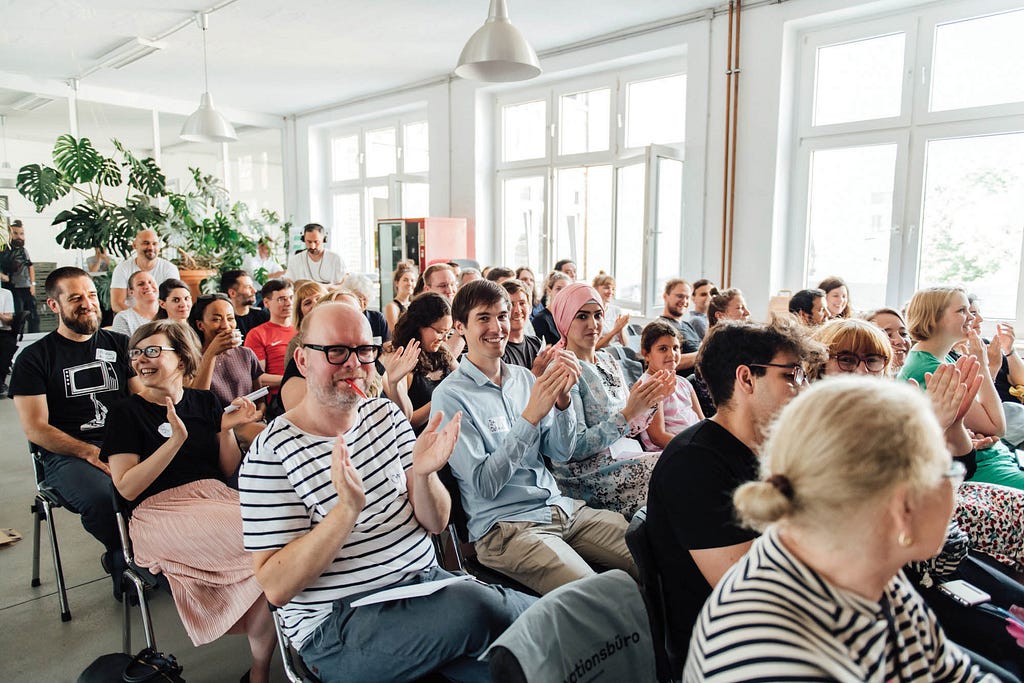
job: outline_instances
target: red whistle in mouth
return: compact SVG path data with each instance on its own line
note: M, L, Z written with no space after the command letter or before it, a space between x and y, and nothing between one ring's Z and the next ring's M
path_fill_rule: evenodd
M361 398L368 399L367 395L360 389L352 379L346 378L344 380Z

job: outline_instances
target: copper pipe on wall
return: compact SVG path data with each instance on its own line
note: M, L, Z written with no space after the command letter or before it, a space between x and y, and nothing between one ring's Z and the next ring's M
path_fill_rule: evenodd
M733 56L732 73L732 111L731 140L730 181L728 197L729 207L728 215L729 221L727 236L728 243L727 248L727 286L731 286L731 279L733 260L733 242L735 218L736 166L738 119L738 91L740 75L740 31L742 8L742 0L736 0L736 14L735 18L734 47L731 51Z
M727 59L726 70L726 92L723 173L723 198L721 235L722 239L721 250L720 285L723 289L728 287L727 266L727 250L729 246L727 238L728 226L728 196L730 173L730 153L731 131L732 63L733 29L735 2L730 0L728 14Z

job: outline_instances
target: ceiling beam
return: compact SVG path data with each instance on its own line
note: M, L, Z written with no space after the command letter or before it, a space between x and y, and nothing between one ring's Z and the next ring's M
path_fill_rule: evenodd
M87 83L78 82L77 99L81 102L90 102L146 110L156 110L162 113L178 114L186 117L192 114L198 104L198 100L184 100L162 97L91 85ZM18 74L0 71L0 88L32 94L43 95L56 98L71 98L75 93L70 83L52 79L38 79ZM219 106L218 110L233 123L248 126L280 129L284 127L284 118L280 115L242 110Z

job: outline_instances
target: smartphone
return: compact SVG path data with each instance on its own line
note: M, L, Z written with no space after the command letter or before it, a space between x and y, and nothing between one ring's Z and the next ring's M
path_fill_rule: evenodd
M967 606L974 606L991 601L991 596L968 582L961 580L955 580L942 583L938 585L938 589L943 593L947 595L960 604Z

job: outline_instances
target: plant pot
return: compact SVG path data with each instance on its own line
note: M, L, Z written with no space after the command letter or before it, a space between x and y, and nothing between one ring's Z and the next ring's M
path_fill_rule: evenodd
M187 270L181 269L179 271L180 279L188 285L192 296L193 302L197 300L201 293L201 284L207 278L216 275L217 271L210 269Z

